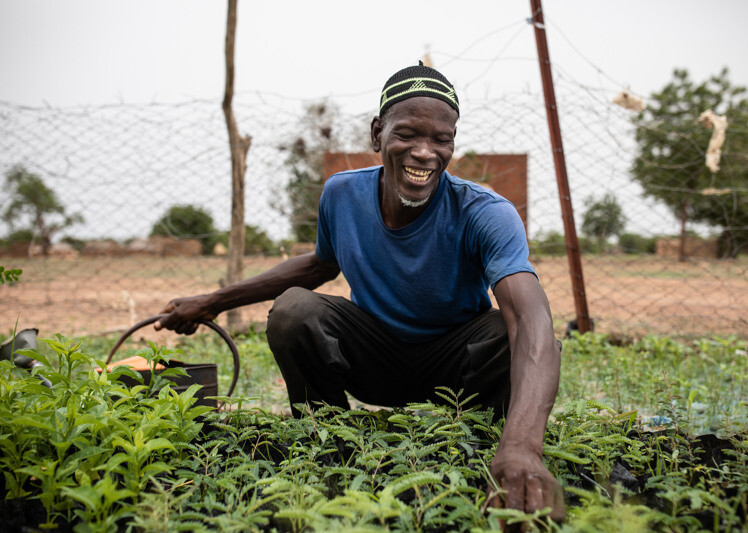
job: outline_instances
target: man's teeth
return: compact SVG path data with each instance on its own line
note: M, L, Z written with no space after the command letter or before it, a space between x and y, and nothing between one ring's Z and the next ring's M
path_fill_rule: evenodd
M426 181L431 172L430 170L422 170L414 169L410 167L405 167L406 172L412 180L420 182Z

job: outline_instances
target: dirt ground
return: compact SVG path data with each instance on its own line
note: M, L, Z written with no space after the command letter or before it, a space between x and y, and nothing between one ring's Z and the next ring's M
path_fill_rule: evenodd
M136 322L156 314L172 298L215 290L225 274L225 260L211 257L191 258L114 257L108 258L44 259L27 260L0 259L6 268L21 268L23 273L19 282L13 285L0 285L0 332L7 334L14 328L36 327L42 337L60 333L68 337L105 334L124 330ZM637 337L647 333L683 336L735 334L744 337L748 335L748 259L729 261L694 260L684 263L659 258L613 255L583 258L584 279L589 310L597 330L627 337ZM533 261L540 280L548 294L558 336L563 336L566 322L576 316L566 258L544 257ZM263 327L271 302L243 307L242 318L245 323ZM245 277L257 274L278 263L280 258L246 258ZM348 296L349 288L341 276L319 288L320 292ZM151 340L166 343L173 335L165 332L157 334L150 328L141 335ZM225 317L219 317L219 324L225 325Z

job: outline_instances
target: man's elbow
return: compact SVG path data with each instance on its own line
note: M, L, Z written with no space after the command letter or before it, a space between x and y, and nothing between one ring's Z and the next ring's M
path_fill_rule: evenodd
M326 281L331 281L337 278L341 271L338 265L337 264L333 264L333 265L326 268Z
M318 279L323 283L334 280L340 273L339 265L335 262L324 262L316 258L317 264Z

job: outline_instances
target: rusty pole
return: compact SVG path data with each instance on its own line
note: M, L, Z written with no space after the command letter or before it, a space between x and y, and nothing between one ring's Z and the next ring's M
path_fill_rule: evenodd
M578 329L581 334L590 331L591 327L587 304L578 238L576 232L571 198L556 102L542 8L540 0L530 0L532 12L532 19L538 52L542 83L545 97L547 116L562 213L567 254L569 265L576 312Z

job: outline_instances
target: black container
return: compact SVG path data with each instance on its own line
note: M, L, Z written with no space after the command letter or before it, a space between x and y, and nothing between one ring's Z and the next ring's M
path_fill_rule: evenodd
M206 397L218 395L217 365L211 363L191 364L176 360L172 360L162 364L167 368L183 367L188 375L184 376L168 376L168 380L175 384L171 387L178 392L182 392L188 389L192 384L198 384L203 387L194 395L197 400L196 405L202 405L209 406L215 409L219 407L215 399L210 399ZM231 396L237 383L239 372L239 355L235 344L229 335L219 326L215 322L203 320L199 322L215 331L228 345L233 355L234 369L233 378L227 396ZM112 349L106 362L108 366L115 352L130 335L142 327L149 325L166 316L167 315L157 315L144 320L136 324L123 334ZM120 376L119 381L129 387L135 386L139 383L128 376ZM151 370L137 370L143 376L145 384L151 380Z
M213 408L217 408L217 401L214 399L207 399L206 397L218 395L217 378L217 364L190 364L175 360L170 360L168 363L163 365L167 368L174 368L179 367L184 368L188 375L185 376L181 375L166 377L174 384L170 387L178 393L186 391L192 384L198 384L202 386L194 396L198 400L195 405L205 405ZM117 380L130 388L141 383L130 377L122 375ZM151 379L151 371L147 370L137 369L143 378L146 385Z

